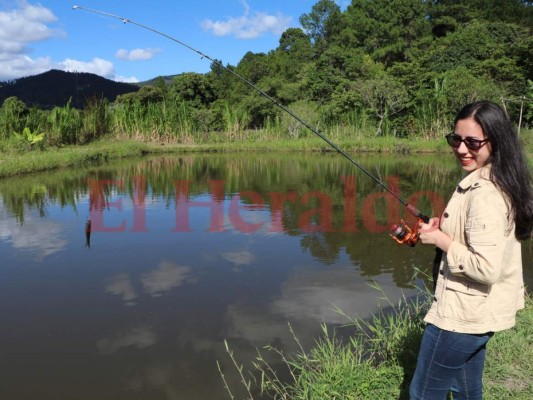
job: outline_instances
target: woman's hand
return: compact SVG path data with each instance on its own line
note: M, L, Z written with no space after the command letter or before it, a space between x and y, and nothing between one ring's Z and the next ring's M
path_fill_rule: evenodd
M435 217L430 219L428 223L419 222L419 238L423 244L432 244L447 252L453 240L446 234L439 229L440 221L438 217Z

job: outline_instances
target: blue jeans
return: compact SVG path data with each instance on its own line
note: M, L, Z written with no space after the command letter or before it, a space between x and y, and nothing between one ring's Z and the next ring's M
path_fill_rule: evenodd
M448 393L452 391L454 400L482 400L482 377L487 343L493 332L482 334L468 334L445 331L429 323L425 328L414 376L410 386L410 400L447 400Z

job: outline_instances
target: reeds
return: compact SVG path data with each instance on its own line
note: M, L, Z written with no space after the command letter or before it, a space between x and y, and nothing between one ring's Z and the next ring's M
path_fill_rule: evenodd
M82 114L81 115L81 125L80 132L77 133L79 137L78 142L82 144L87 143L102 137L108 132L110 120L110 109L107 99L94 97L87 100Z
M7 99L0 109L0 140L9 140L27 128L32 132L44 133L43 148L75 144L83 144L102 138L135 140L145 142L196 144L209 144L250 142L255 143L307 139L316 136L289 114L282 112L265 117L261 126L252 126L252 113L240 104L232 104L225 100L217 100L209 107L200 107L180 98L164 97L156 101L145 101L139 98L111 103L104 99L94 98L86 100L84 109L80 110L72 107L70 101L63 107L55 107L51 110L28 109L16 98ZM389 118L381 128L392 134L375 137L379 122L362 109L350 110L326 123L316 103L299 101L290 105L289 109L309 125L336 142L352 143L363 140L384 139L393 142L401 139L417 139L418 150L430 141L441 140L449 128L450 114L443 99L445 81L436 80L434 90L421 97L413 107L412 115L398 121L396 127ZM528 130L523 130L522 138L528 139ZM414 141L405 150L414 147Z
M322 335L311 349L304 349L289 325L298 349L297 354L287 354L269 344L259 351L251 370L245 370L226 343L226 350L245 390L247 400L259 399L324 400L394 399L409 400L409 385L413 375L423 331L422 317L430 303L429 291L424 288L414 299L401 298L397 304L393 304L384 296L389 307L382 308L368 320L357 319L338 311L347 318L349 327L354 328L354 334L347 340L340 340L323 325ZM533 297L526 296L526 308L518 313L516 328L497 333L489 344L484 375L484 397L488 400L530 399L533 394L533 384L531 380L533 349L531 342L533 315ZM273 353L279 360L274 368L272 361L267 361L266 353ZM223 377L226 390L236 392L228 384L229 371ZM379 286L373 285L377 291L383 293Z
M268 345L258 352L256 359L252 364L254 370L248 374L238 362L233 352L226 343L226 350L232 363L238 372L241 384L245 387L248 399L261 398L301 400L348 399L380 399L407 398L407 385L414 371L419 346L423 331L422 316L429 303L429 292L425 289L421 290L420 295L410 299L403 297L394 305L377 284L372 284L373 288L383 295L381 299L386 301L387 307L381 308L369 320L354 318L337 309L347 320L346 327L353 328L353 334L346 340L339 339L335 333L322 324L322 335L310 350L304 349L289 323L289 329L297 346L297 354L288 355L274 346ZM272 361L267 361L266 353L273 353L279 360L281 368L272 366ZM226 389L232 398L231 389L223 375Z
M50 147L58 147L71 144L83 144L104 137L152 142L184 143L191 144L248 141L254 142L306 138L313 135L290 115L283 113L266 117L261 126L250 126L252 118L250 111L241 105L234 105L224 100L218 100L211 108L199 108L188 102L178 98L166 97L156 102L147 102L137 98L130 101L110 103L102 98L91 98L86 100L84 109L80 110L72 107L70 101L63 107L55 107L51 110L27 109L24 104L16 99L6 101L0 109L0 139L8 139L25 128L45 133L45 146ZM364 115L353 112L340 119L329 127L321 123L315 105L303 102L294 104L295 111L312 126L328 131L338 138L350 138L367 136L367 132L373 131L372 123Z
M45 140L47 145L52 146L56 146L74 144L79 144L79 139L81 135L82 119L80 111L72 107L71 107L70 99L64 107L54 107L48 115L45 133Z

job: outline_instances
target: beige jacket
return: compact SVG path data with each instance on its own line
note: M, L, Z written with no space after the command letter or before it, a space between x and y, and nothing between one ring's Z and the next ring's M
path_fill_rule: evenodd
M475 334L507 329L515 325L515 313L524 306L524 289L521 253L521 244L514 236L514 222L510 225L507 218L508 209L503 195L489 179L490 164L469 174L458 185L443 214L440 227L442 231L450 236L453 241L447 253L443 254L433 303L424 320L444 330Z

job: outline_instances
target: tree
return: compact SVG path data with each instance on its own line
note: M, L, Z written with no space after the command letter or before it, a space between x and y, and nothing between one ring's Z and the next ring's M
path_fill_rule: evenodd
M0 119L1 123L0 138L7 138L15 132L21 132L25 126L24 117L28 114L28 110L26 104L18 98L14 96L5 99L0 110Z
M362 49L347 49L338 45L334 45L327 48L321 55L317 61L314 68L309 72L307 85L309 93L312 99L322 104L329 102L335 92L341 92L347 90L351 85L354 80L366 75L365 66L365 57Z
M531 55L527 53L533 43L527 30L516 25L502 22L474 21L468 24L462 25L453 32L433 43L426 52L420 55L420 62L425 70L440 73L463 67L475 76L486 77L495 82L500 82L499 87L507 91L506 95L512 93L520 94L524 92L527 78L531 73Z
M429 17L435 27L441 24L446 24L452 28L461 24L465 24L475 20L481 20L495 22L510 22L518 24L531 30L533 27L533 2L521 0L435 0L427 2L429 6Z
M502 89L498 83L489 77L476 74L464 67L460 67L443 72L444 83L443 87L444 95L447 100L447 106L451 116L462 108L466 104L476 100L486 99L498 102L502 93Z
M426 17L427 11L425 3L419 0L397 0L393 2L386 0L353 0L343 17L343 30L340 34L339 42L350 48L356 47L361 48L375 60L381 62L387 67L391 66L396 61L408 61L408 50L430 33L430 25Z
M300 28L289 28L281 35L277 49L273 52L269 53L269 59L274 65L274 73L282 75L289 83L293 83L301 78L301 72L307 64L311 62L313 57L313 51L310 39Z
M166 95L168 91L168 87L166 82L164 78L162 76L158 76L155 81L153 85L156 88L160 90L163 95Z
M263 128L268 120L273 121L279 116L280 110L269 100L255 91L254 91L242 99L240 104L248 116L248 126L254 129Z
M152 86L143 86L136 92L128 93L121 95L117 96L116 100L117 104L121 104L132 105L138 102L141 105L145 106L151 103L157 103L161 102L164 98L164 94L160 88Z
M224 65L221 60L217 60L211 63L211 70L208 75L211 83L212 88L217 99L226 99L230 98L232 92L235 85L236 85L237 79L232 73L235 67L228 64Z
M337 34L341 27L341 11L339 6L332 0L319 0L312 8L310 13L302 15L299 20L304 29L317 49L323 49L327 44L328 40L336 34Z
M197 108L202 107L206 107L216 100L216 96L208 76L204 74L194 73L186 73L175 76L169 89L170 95L177 99L186 101Z
M21 100L18 98L14 96L6 98L2 105L2 111L7 114L15 115L16 116L20 116L26 112L27 110L26 104Z
M312 45L309 37L300 28L289 28L282 33L279 41L279 45L276 50L290 56L292 60L296 60L299 62L307 61L312 59Z
M270 70L270 65L268 57L265 53L254 53L250 51L246 53L238 64L236 70L237 73L252 83L257 83L260 79L269 74Z
M378 125L375 136L389 133L388 125L389 119L392 115L398 113L407 107L409 98L406 90L400 82L389 76L384 75L379 79L372 79L359 81L356 88L363 100L369 108L378 118ZM385 129L382 128L385 124Z
M528 81L528 86L526 96L524 97L525 103L525 111L524 115L526 123L533 124L533 81L529 80Z

